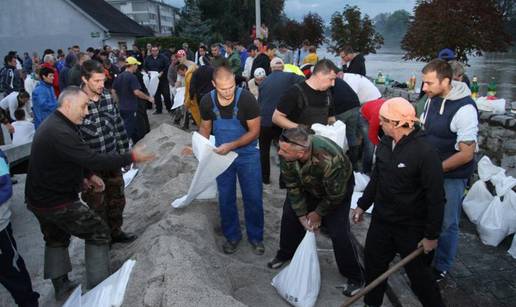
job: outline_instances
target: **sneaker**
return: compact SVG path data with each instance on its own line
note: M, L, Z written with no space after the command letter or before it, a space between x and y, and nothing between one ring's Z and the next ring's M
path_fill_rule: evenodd
M267 267L271 269L278 269L282 267L287 261L284 261L279 259L275 257L275 258L270 261L267 263Z
M254 253L257 255L263 255L265 251L265 248L263 242L250 242L251 245Z
M156 111L154 112L152 113L154 114L162 114L162 111Z
M342 294L348 297L352 297L353 296L361 290L362 286L361 284L350 281L347 282L347 283L342 286L338 287L343 289Z
M447 271L440 271L434 268L433 269L433 273L435 281L438 282L442 281L447 275Z
M227 254L232 254L236 252L238 248L239 241L232 241L228 240L223 244L222 248L224 253Z
M132 242L137 239L137 236L131 233L121 232L118 235L112 236L111 241L112 244L117 243L128 243Z

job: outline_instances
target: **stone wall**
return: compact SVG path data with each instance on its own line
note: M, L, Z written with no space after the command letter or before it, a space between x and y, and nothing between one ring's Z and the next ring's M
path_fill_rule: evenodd
M506 114L493 114L492 112L480 111L479 144L478 160L485 154L491 159L493 163L502 167L506 170L507 174L516 177L516 115L509 110L516 109L516 102L506 104ZM388 98L393 97L402 97L412 102L416 101L419 95L418 93L408 92L407 90L376 85L384 97Z

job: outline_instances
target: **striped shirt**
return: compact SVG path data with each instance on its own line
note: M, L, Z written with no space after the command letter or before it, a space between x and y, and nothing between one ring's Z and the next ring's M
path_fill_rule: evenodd
M129 152L129 142L118 107L114 102L108 91L104 90L98 102L90 101L88 108L88 115L83 119L83 124L79 126L81 136L88 144L92 149L99 153L108 153L117 152L121 154Z

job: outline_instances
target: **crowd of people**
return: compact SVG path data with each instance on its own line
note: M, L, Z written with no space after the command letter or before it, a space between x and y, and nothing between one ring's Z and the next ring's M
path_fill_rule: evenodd
M149 44L144 49L114 50L107 45L101 50L89 48L83 53L78 45L70 47L66 55L61 51L45 50L41 62L37 54L20 59L14 51L5 56L4 67L0 71L0 87L5 97L0 102L0 121L17 144L33 140L25 189L27 207L39 221L45 242L44 279L51 279L58 300L66 296L77 284L67 278L72 268L67 249L72 235L85 240L87 288L92 288L109 275L109 248L111 244L132 242L137 236L122 230L125 203L123 173L132 163L151 161L154 154L145 152L136 143L150 131L148 109L154 109L154 114L170 113L170 120L187 130L192 123L204 137L215 136L217 153L224 155L232 150L239 156L217 179L220 220L225 240L221 251L230 255L238 250L243 237L236 202L236 183L238 178L242 194L247 239L255 255L265 254L264 233L263 187L271 183L271 147L277 146L281 175L278 182L286 192L281 221L279 249L267 266L277 270L292 258L306 231L321 231L331 238L338 270L347 281L342 293L350 297L384 272L397 253L404 257L421 245L426 253L409 264L406 269L413 290L424 306L444 306L437 284L452 267L457 248L460 207L467 181L473 171L478 129L478 114L467 85L456 78L457 67L441 59L433 60L423 68L422 100L415 106L402 98L385 99L367 76L364 56L347 46L340 50L341 67L327 59L319 59L316 48L307 41L296 51L257 39L249 46L229 41L208 46L201 44L195 52L185 43L179 51ZM0 237L1 265L9 268L9 274L0 276L0 280L20 306L37 306L38 294L32 290L30 278L13 238L6 203L12 192L7 160L3 155L0 160L0 230L9 240ZM367 173L371 179L352 214L354 223L360 222L365 211L375 204L365 246L365 266L360 263L350 233L350 207L354 184L354 170ZM338 119L346 124L347 152L327 138L313 135L310 127L314 124L332 125ZM381 306L386 282L365 296L366 306ZM143 82L144 73L157 72L160 82L152 98ZM185 94L183 107L172 110L174 97L183 86Z

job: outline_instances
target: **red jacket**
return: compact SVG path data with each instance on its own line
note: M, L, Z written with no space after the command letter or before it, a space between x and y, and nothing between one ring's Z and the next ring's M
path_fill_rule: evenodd
M368 137L371 142L375 145L379 145L379 139L378 134L380 127L379 112L381 107L386 100L382 98L367 102L361 107L361 112L362 116L366 119L369 124Z
M59 74L57 69L52 65L48 63L44 63L40 66L52 69L54 72L53 86L56 97L58 97L60 93L59 82Z

